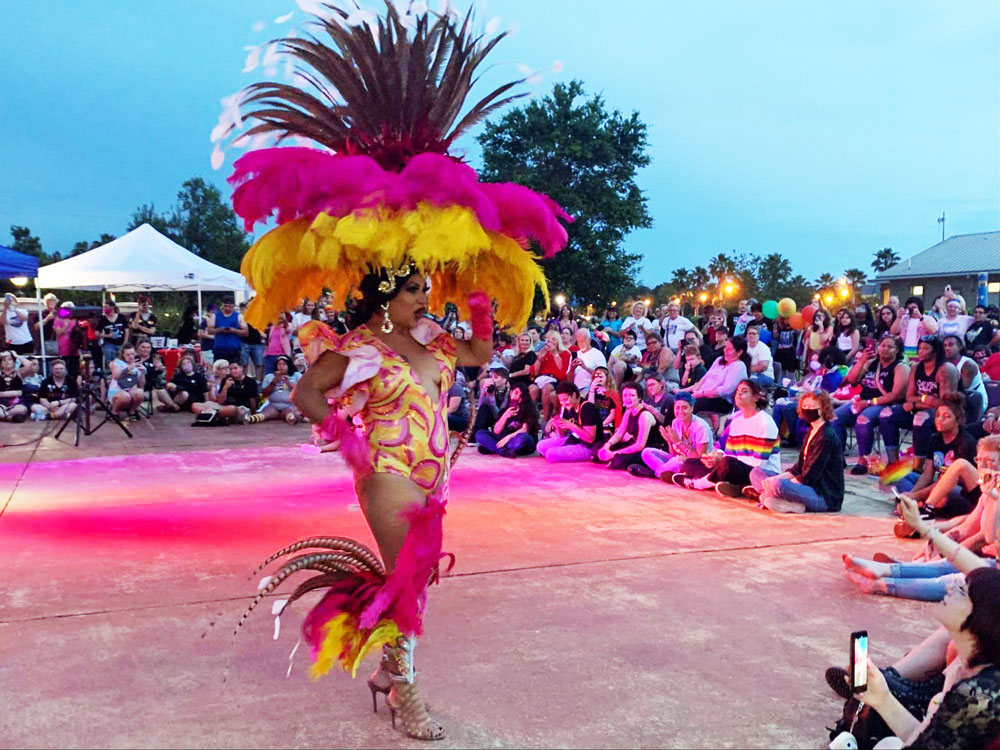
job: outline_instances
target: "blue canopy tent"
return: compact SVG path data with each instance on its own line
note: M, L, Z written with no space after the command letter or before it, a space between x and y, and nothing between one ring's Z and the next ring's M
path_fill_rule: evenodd
M37 277L39 262L38 258L15 251L7 247L0 245L0 278L7 279L20 277L33 278Z

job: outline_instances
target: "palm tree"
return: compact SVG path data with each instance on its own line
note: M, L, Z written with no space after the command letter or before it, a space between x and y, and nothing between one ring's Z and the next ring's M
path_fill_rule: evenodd
M831 287L837 282L831 273L823 273L813 282L818 292Z
M855 268L845 269L844 275L854 290L860 292L861 287L863 287L867 280L867 274L862 270Z
M877 272L882 272L887 270L901 261L900 256L890 247L886 247L881 250L874 253L874 259L870 266Z
M695 266L690 275L690 287L695 293L703 291L711 282L711 274L709 270L702 266Z
M735 262L723 253L720 253L709 261L708 271L716 281L716 283L721 285L727 276L735 275Z

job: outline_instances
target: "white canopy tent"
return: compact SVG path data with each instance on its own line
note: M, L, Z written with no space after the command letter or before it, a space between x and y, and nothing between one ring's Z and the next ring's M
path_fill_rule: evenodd
M146 223L120 238L74 257L38 268L36 285L40 295L42 289L76 289L117 292L194 291L198 293L199 316L202 310L201 291L232 291L238 302L246 300L248 289L244 276L203 259L174 242Z

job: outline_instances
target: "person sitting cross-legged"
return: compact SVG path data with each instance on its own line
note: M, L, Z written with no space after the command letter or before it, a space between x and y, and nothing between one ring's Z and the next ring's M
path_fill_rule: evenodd
M194 355L186 355L181 358L170 382L166 383L166 390L178 410L186 410L193 411L193 406L204 402L208 388L208 384L205 375L197 370Z
M995 567L998 536L997 502L1000 498L998 483L1000 468L1000 436L990 436L979 441L976 460L979 467L971 466L980 495L976 507L965 517L931 524L920 517L916 503L902 495L901 510L904 520L920 535L920 528L929 528L931 534L941 533L964 549L982 557L990 566ZM882 562L845 554L842 557L848 577L864 592L927 601L939 601L944 597L948 584L960 570L954 560L940 556L933 544L929 543L917 555L914 562ZM902 512L911 507L913 512Z
M223 377L217 395L216 400L220 405L218 409L218 419L224 422L235 423L248 423L252 414L256 409L258 398L258 389L257 382L245 375L242 365L237 360L229 363L229 374Z
M128 417L134 420L138 420L138 410L145 398L144 390L146 370L138 361L134 344L126 343L120 347L120 359L113 359L110 367L111 377L107 395L114 412L119 413L126 413Z
M755 468L759 468L766 476L780 474L780 449L777 427L771 417L764 409L768 398L759 384L745 378L735 389L734 399L737 410L719 439L724 448L709 452L698 458L686 459L682 471L673 477L674 483L691 489L712 490L725 497L742 497L743 488L750 485L750 473Z
M597 457L599 461L608 462L609 468L616 470L627 469L634 464L642 464L642 452L646 447L651 434L656 427L656 420L642 402L641 386L633 381L623 384L621 395L624 410L620 425L604 445L598 450Z
M491 431L498 418L507 408L511 388L508 369L499 364L495 364L489 368L489 378L482 383L478 403L475 414L473 430L473 441L477 440L475 436L482 430Z
M829 393L819 391L803 394L798 401L799 417L810 426L796 463L789 469L775 476L769 476L767 471L758 467L750 472L751 487L743 487L743 495L760 501L761 506L776 512L791 513L816 512L838 512L844 501L843 449L840 439L831 425L834 413Z
M586 400L595 404L600 412L603 426L608 430L612 432L616 430L621 422L623 412L620 393L614 388L612 376L606 367L597 367L594 371L591 386L588 392Z
M295 368L290 357L280 355L275 362L275 370L264 378L261 388L261 395L266 401L257 412L249 417L248 423L252 424L273 420L282 419L290 425L296 424L302 416L291 400L292 389L302 376Z
M66 363L61 359L54 359L50 365L50 375L43 380L39 394L39 403L32 406L32 412L39 421L69 419L75 413L79 391L76 381L69 377Z
M713 434L710 425L703 419L694 415L693 410L694 397L689 393L678 393L673 404L675 418L670 424L658 427L659 433L666 444L667 450L648 447L641 452L642 459L650 474L666 482L671 482L674 474L681 471L686 460L700 458L713 443Z
M590 461L597 447L603 440L603 428L601 416L596 405L588 401L581 402L579 391L573 383L561 382L555 388L560 407L560 413L550 419L546 428L553 435L538 441L537 450L550 462Z
M28 418L29 412L28 406L22 403L23 391L22 381L15 368L15 353L11 351L1 351L0 356L0 421L23 422Z
M531 399L529 387L523 383L518 383L510 389L509 404L497 419L492 429L481 429L475 434L479 454L498 454L508 458L530 455L535 452L537 436L539 428L539 416L535 405Z

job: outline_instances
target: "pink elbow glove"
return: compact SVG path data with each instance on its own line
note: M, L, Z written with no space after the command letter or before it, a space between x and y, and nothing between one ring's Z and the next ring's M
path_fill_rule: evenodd
M473 337L492 342L493 333L492 305L488 296L482 291L475 291L468 295L467 304L470 314L470 321Z

